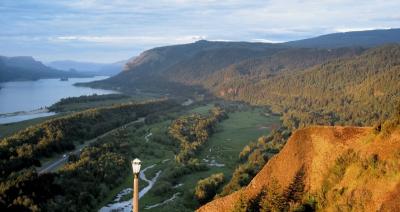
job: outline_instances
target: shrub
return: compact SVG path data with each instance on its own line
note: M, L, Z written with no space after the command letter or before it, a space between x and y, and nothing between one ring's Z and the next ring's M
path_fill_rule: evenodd
M197 185L195 189L195 197L201 205L213 199L221 185L222 185L224 181L224 177L223 173L217 173L219 174L214 174L207 178L198 181Z
M162 180L164 181L159 181L159 182L155 184L154 188L152 189L152 193L158 196L162 196L171 191L172 189L172 184L170 182L166 181Z

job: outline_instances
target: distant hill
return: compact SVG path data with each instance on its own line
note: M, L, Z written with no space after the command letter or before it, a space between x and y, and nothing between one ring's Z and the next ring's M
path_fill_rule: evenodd
M203 75L202 71L195 69L200 68L203 70L208 70L210 74L215 70L225 66L233 62L237 62L242 60L263 55L267 55L288 48L277 45L261 43L235 42L212 42L203 40L194 43L162 47L151 49L144 52L137 57L127 62L124 68L124 71L108 80L88 84L97 87L111 87L114 89L121 89L130 92L134 92L135 90L160 91L167 93L176 91L181 92L185 92L190 90L194 87L186 87L180 83L177 83L172 80L167 80L168 76L173 76L180 77L181 72L178 69L183 65L193 67L191 74L196 74ZM202 62L198 61L197 58L201 58ZM185 74L187 77L190 73ZM188 72L190 70L183 70Z
M383 44L394 43L400 43L400 29L387 29L383 30L356 31L351 32L337 33L329 34L307 39L288 42L284 44L289 46L296 47L319 48L335 48L355 46L368 47L373 47L378 46Z
M95 74L98 75L112 76L117 74L121 72L127 60L124 60L113 63L101 63L83 62L68 60L63 60L61 61L54 61L47 64L48 66L61 70L67 71L74 70L78 72Z
M47 63L48 66L61 70L67 71L71 69L75 69L77 71L91 72L95 72L105 65L106 64L100 63L82 62L70 60L61 60L57 61L54 61Z
M256 105L269 106L275 112L282 114L284 125L292 129L312 124L340 125L347 124L361 126L371 124L388 116L394 109L394 104L400 101L400 55L400 44L388 44L370 48L362 47L318 48L292 47L286 44L251 43L245 42L221 42L199 41L195 43L161 47L147 50L134 59L127 62L123 72L106 80L86 84L95 87L115 89L130 93L146 91L167 95L191 95L195 92L210 93L218 97L232 100L243 101ZM378 38L382 42L393 42L391 35L399 30L377 30L364 32L368 34L384 33L388 35ZM348 33L353 36L359 35L361 40L363 32Z
M27 56L11 57L0 56L0 82L9 81L31 80L35 80L43 78L50 78L73 77L82 77L88 75L78 73L73 71L62 71L52 68L51 68L36 60L32 57Z
M253 179L248 186L232 194L214 200L197 210L198 212L215 211L227 212L232 211L314 211L317 206L319 211L400 211L400 172L398 168L400 164L398 153L400 146L400 115L395 119L386 121L383 125L377 128L367 127L334 127L320 126L310 127L296 131L289 139L284 147L276 156L272 157L264 167Z
M278 51L287 48L272 44L260 43L238 42L217 42L201 40L194 43L188 44L170 46L154 48L144 52L137 57L127 62L125 67L125 71L131 71L136 73L141 72L144 74L160 73L165 70L178 63L194 57L198 54L201 56L207 54L203 52L213 52L218 51L216 50L230 52L235 51L242 54L238 56L247 58L256 56L262 53L269 54L267 53ZM255 55L247 55L251 50ZM213 55L208 55L209 59L212 59Z

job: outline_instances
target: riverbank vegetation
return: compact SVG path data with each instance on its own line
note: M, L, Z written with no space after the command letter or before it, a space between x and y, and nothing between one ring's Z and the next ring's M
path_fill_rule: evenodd
M213 198L217 193L219 189L224 182L225 178L223 173L212 174L211 176L206 178L199 181L198 182L196 186L194 195L197 201L201 204L208 202L213 199Z
M60 117L67 114L60 113L52 116L48 116L31 119L18 122L9 123L5 124L0 124L0 130L1 134L0 135L0 139L11 136L12 135L31 126L39 124L51 119L55 118Z
M267 115L266 110L259 108L255 108L239 103L227 103L219 102L218 106L223 107L229 117L223 120L216 125L214 133L209 138L203 145L196 154L194 162L183 165L170 160L167 164L160 164L156 166L164 170L154 188L140 201L147 205L161 202L179 191L179 196L172 202L159 208L151 209L154 211L164 211L170 209L182 211L192 211L198 207L200 203L195 197L195 188L199 180L204 179L216 173L224 173L224 182L219 185L215 192L219 192L224 184L229 181L235 168L239 165L239 160L238 156L240 152L249 141L263 135L268 135L271 129L279 126L279 119L273 115ZM208 111L214 107L210 105L200 105L190 110L189 113L195 112L207 117ZM178 148L175 153L179 154L179 145Z
M48 108L51 112L58 112L56 113L78 110L82 110L90 108L97 107L106 106L114 104L122 103L132 99L131 97L123 94L108 94L100 95L95 94L91 95L85 95L77 97L70 97L64 98L52 105Z
M169 129L169 133L171 137L178 141L180 146L180 150L175 159L179 164L195 163L194 157L203 144L207 141L211 134L215 131L216 125L220 121L227 118L227 115L223 109L219 107L215 107L210 110L210 114L205 117L198 114L192 114L188 116L181 117L173 121Z
M233 173L231 180L224 186L221 192L218 196L225 196L234 192L245 186L247 186L257 173L261 170L271 157L278 153L283 147L287 140L290 135L284 128L278 130L274 130L267 136L263 136L258 138L257 142L252 142L245 146L239 155L239 159L240 163Z
M92 108L107 107L115 106L123 104L136 103L158 98L158 95L139 95L131 96L123 94L109 94L99 95L95 94L93 95L85 95L77 97L71 97L62 99L52 105L48 109L51 111L57 113L54 115L31 119L23 121L4 124L0 124L0 138L4 138L10 136L15 133L19 131L27 128L30 126L45 122L45 121L77 112L87 110Z

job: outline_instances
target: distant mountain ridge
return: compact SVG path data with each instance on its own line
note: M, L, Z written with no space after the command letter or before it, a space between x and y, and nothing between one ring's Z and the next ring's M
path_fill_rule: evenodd
M284 43L285 44L292 47L315 48L329 48L352 47L373 47L385 44L394 43L400 43L400 29L383 29L379 30L355 31L350 32L335 33L324 35L307 39L292 41Z
M41 62L34 59L33 57L27 56L10 57L0 56L0 82L11 81L32 80L36 80L44 78L50 78L73 77L80 77L87 76L89 75L82 74L75 72L70 72L62 71L48 67Z
M90 73L100 75L112 76L117 74L122 71L125 64L128 60L122 60L117 62L111 63L102 63L84 62L69 60L62 60L58 61L54 61L46 64L49 66L58 69L66 71L72 70L76 70L77 72Z
M301 55L301 48L359 48L367 48L387 43L400 43L400 29L390 29L388 30L376 30L355 32L339 33L330 34L308 39L277 44L263 43L237 42L217 42L201 40L194 43L161 47L155 48L145 51L137 57L128 61L124 67L124 71L118 75L105 81L104 84L111 84L124 81L130 81L134 79L151 77L158 78L164 78L168 76L169 80L176 81L173 77L187 78L179 81L186 81L194 75L207 75L229 65L248 59L260 57L267 57L279 52L295 48L298 53L297 55ZM198 69L195 72L187 73L194 69Z
M74 69L78 71L93 72L97 71L98 70L103 66L106 64L104 63L98 63L86 62L82 62L70 60L57 60L59 61L54 61L47 63L48 66L61 70L67 71L71 69Z

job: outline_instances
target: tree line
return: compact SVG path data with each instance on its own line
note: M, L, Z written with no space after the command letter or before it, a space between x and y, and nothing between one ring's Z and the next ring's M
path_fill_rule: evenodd
M248 185L250 182L264 166L268 161L271 157L278 153L282 149L286 142L290 134L286 129L282 127L280 129L271 131L271 133L267 136L261 136L256 142L252 142L245 146L239 155L239 163L238 167L234 171L232 177L228 183L222 187L222 191L218 195L219 197L228 195Z
M105 101L122 99L129 98L129 96L122 94L108 94L100 95L94 94L92 95L84 95L77 97L71 97L63 98L59 101L49 107L50 112L51 111L58 112L66 111L67 106L71 104L85 103L94 102Z

